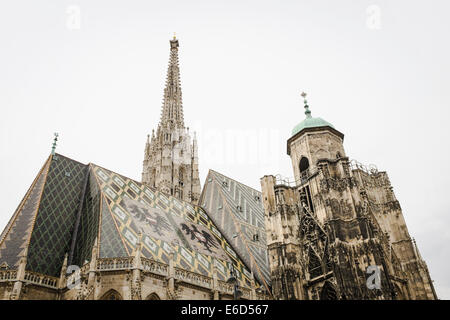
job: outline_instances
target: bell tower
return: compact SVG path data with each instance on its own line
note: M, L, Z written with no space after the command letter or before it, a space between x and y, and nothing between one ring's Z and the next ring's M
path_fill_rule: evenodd
M287 153L291 158L294 176L293 181L268 174L261 179L270 270L274 298L281 299L431 299L437 298L425 263L421 258L409 235L399 204L395 197L386 172L379 172L349 160L343 146L344 135L331 124L321 118L311 116L305 93L302 93L306 118L296 126L287 142ZM377 281L373 283L368 274L376 275Z
M312 117L306 98L306 93L302 92L306 118L293 128L291 137L287 142L287 153L291 158L295 180L300 182L306 178L317 166L317 162L322 159L337 159L345 156L343 144L344 134L335 129L332 124L318 117Z

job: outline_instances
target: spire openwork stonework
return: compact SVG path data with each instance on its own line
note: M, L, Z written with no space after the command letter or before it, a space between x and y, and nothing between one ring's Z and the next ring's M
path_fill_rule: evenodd
M200 195L200 184L198 166L198 155L196 138L191 139L189 128L185 127L183 114L182 97L179 62L178 56L179 42L175 35L170 42L170 55L160 120L156 132L154 131L147 138L144 155L142 178L142 182L163 192L169 195L173 195L180 199L194 203L196 203Z

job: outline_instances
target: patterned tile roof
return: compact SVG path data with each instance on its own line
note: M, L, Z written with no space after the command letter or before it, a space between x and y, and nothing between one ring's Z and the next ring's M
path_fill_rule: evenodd
M60 274L62 264L66 252L69 252L78 210L82 199L82 192L88 172L88 166L75 161L60 155L54 155L52 159L36 216L34 225L28 249L27 264L26 269L48 275L57 276Z
M251 272L203 208L164 194L138 182L93 164L85 165L58 154L49 158L30 188L27 194L0 238L0 265L5 262L11 267L16 266L20 258L28 247L27 264L26 269L48 275L58 276L63 263L65 253L69 254L69 264L81 265L90 260L93 246L97 238L99 245L98 256L102 258L130 256L141 238L143 256L168 264L171 252L175 261L175 267L212 277L214 265L220 280L227 280L232 267L241 286L249 287L252 279Z
M212 265L216 265L219 280L227 280L232 262L241 285L250 286L251 274L247 268L204 210L200 207L164 194L138 182L97 166L92 166L92 170L98 182L104 198L102 213L102 228L100 238L100 251L101 257L108 257L126 255L130 255L139 240L139 233L142 233L143 253L145 257L168 263L170 253L174 253L175 266L183 269L200 273L212 277Z
M0 265L6 263L10 268L17 267L19 260L25 253L31 234L35 217L37 212L48 171L50 164L50 159L48 159L40 171L17 209L2 233L0 240Z
M209 170L200 200L200 204L207 212L219 229L235 248L238 254L250 268L253 272L255 276L260 282L270 286L270 278L267 251L264 215L261 192L256 190L213 170Z

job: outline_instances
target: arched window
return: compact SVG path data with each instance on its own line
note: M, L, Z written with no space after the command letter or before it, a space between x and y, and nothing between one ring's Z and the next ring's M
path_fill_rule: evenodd
M185 175L185 171L183 167L180 167L179 170L179 178L180 184L182 187L184 179Z
M321 262L319 258L315 253L313 249L310 246L309 251L309 256L308 271L310 275L310 278L313 279L323 274L322 270L322 266Z
M398 300L405 300L405 297L402 290L398 284L396 283L394 284L395 294L395 299Z
M337 294L335 289L333 285L328 281L326 281L323 286L320 295L320 300L337 300Z
M153 167L152 174L153 187L156 187L156 169L154 168Z
M111 289L103 295L100 299L101 300L123 300L122 297L116 290L112 289Z
M309 161L306 157L302 157L299 164L300 173L304 172L305 171L309 168Z
M161 300L157 294L156 293L153 293L149 294L145 300Z
M341 158L341 156L340 152L338 152L337 151L336 156L337 159Z

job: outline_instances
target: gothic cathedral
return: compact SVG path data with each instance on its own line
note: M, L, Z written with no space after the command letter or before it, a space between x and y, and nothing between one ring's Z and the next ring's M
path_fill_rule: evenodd
M395 196L387 174L349 159L343 147L344 134L323 119L312 116L305 98L304 103L306 118L296 126L287 142L287 154L292 158L294 180L268 175L261 178L261 192L213 170L209 170L204 187L200 188L197 141L194 133L193 139L184 123L178 59L179 41L174 37L170 42L170 56L161 115L157 130L147 137L141 181L131 179L93 163L84 164L55 152L56 139L50 154L0 236L0 299L99 300L172 300L176 299L219 300L243 299L250 300L281 299L285 300L394 299L437 299L428 269L408 231L400 205Z

